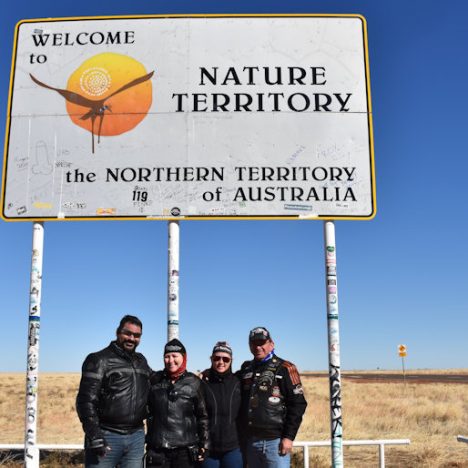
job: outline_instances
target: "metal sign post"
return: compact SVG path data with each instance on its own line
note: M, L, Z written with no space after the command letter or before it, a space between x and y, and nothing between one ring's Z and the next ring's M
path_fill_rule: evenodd
M168 221L168 297L167 336L168 341L174 338L179 338L179 237L180 229L178 221Z
M325 254L326 278L327 314L328 332L329 360L330 411L331 419L331 434L332 468L340 468L344 466L343 459L342 421L341 404L341 381L340 358L339 319L338 318L338 295L337 282L336 259L335 228L333 221L324 221Z
M39 468L39 450L37 446L37 422L38 414L37 410L38 400L38 380L40 321L40 312L42 277L43 249L44 232L43 223L36 221L33 225L32 259L31 264L30 291L28 333L27 373L26 396L25 439L25 448L24 459L26 468Z

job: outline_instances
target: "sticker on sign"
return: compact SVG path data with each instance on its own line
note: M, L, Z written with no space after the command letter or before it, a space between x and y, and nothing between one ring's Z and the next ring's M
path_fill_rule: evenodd
M16 29L2 196L2 215L5 220L132 219L223 219L227 218L330 219L371 219L376 213L372 126L366 23L359 15L145 17L72 18L22 21Z

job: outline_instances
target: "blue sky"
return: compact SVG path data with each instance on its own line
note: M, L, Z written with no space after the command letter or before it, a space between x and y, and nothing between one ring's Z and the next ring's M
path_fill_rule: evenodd
M10 3L0 17L1 50L0 55L0 127L4 128L14 28L19 19L70 16L181 13L358 13L367 17L374 127L377 198L377 216L371 221L336 221L342 369L401 368L396 345L408 345L407 368L445 368L466 367L466 331L468 327L467 273L467 222L465 174L467 170L466 76L468 72L466 2L450 0L442 4L420 0L387 2L357 1L277 2L179 1L163 2L135 1L27 2ZM248 358L247 331L256 325L268 326L276 342L278 354L296 363L301 370L326 370L328 363L323 242L323 224L319 221L190 221L181 223L180 298L181 338L189 351L189 369L205 368L212 346L217 339L226 339L234 346L235 368ZM121 315L136 314L145 322L141 349L155 369L162 366L162 349L166 338L167 230L166 222L46 222L41 325L40 366L41 371L78 371L86 354L104 347L112 338ZM1 275L0 306L3 330L0 371L23 371L26 366L26 352L32 224L0 222Z

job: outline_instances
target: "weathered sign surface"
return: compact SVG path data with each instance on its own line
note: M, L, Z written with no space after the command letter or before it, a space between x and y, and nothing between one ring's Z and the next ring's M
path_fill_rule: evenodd
M303 16L130 17L27 20L17 26L14 53L3 184L3 216L6 220L109 218L284 218L370 219L375 213L375 184L373 170L372 124L365 22L360 16Z

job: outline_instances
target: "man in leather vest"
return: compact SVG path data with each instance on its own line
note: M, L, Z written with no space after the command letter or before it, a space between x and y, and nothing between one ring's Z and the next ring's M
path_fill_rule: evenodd
M240 372L242 391L242 428L246 434L244 450L249 468L281 468L290 466L290 454L294 440L302 420L307 404L304 396L299 374L295 365L276 356L274 352L274 343L268 330L263 327L257 327L250 331L249 338L249 346L254 359L243 363Z
M116 340L111 342L109 346L100 351L88 355L82 366L82 376L76 403L77 411L85 433L85 467L114 468L117 464L122 468L140 468L142 464L145 438L143 422L147 415L147 403L149 388L150 369L144 356L135 351L140 341L142 332L142 323L136 316L127 315L122 318L116 332Z

